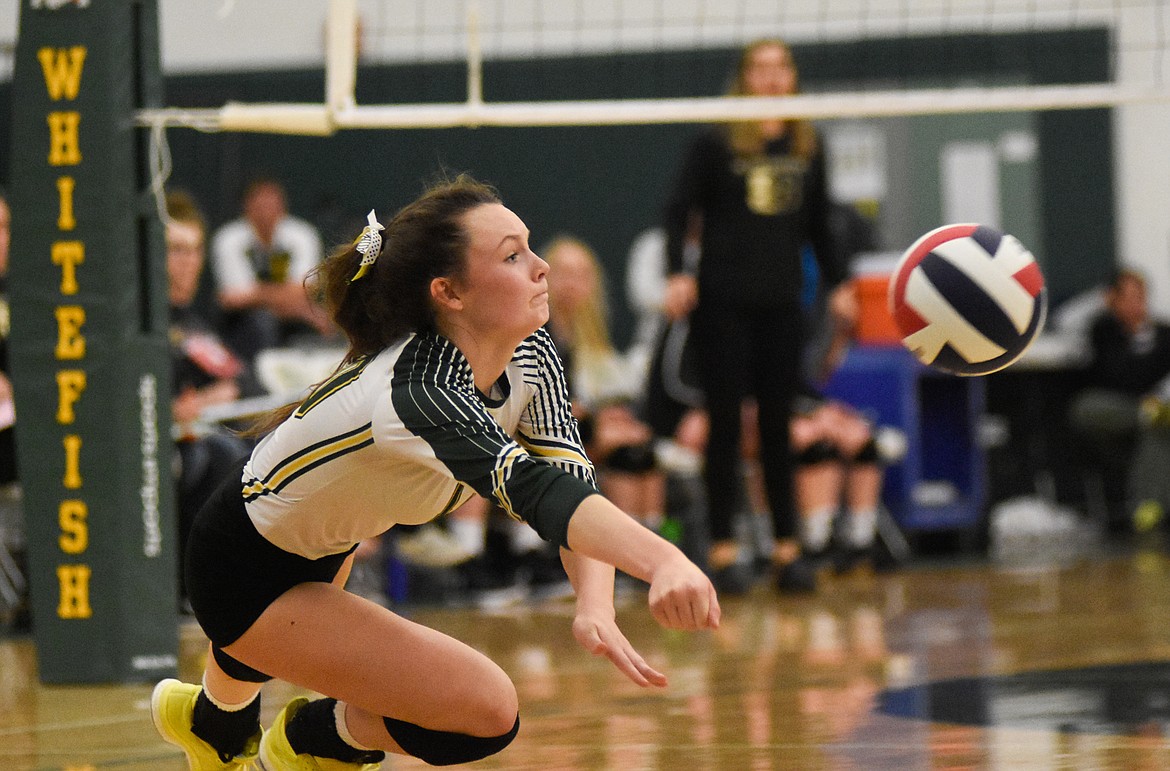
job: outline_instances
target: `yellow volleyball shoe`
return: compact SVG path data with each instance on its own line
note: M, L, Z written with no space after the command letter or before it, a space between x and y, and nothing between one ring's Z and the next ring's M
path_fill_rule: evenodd
M246 771L258 755L262 732L258 731L246 744L243 754L225 761L216 749L192 732L192 719L196 700L202 689L200 685L188 684L169 678L161 681L154 688L151 700L151 713L154 726L164 740L182 749L186 756L190 771Z

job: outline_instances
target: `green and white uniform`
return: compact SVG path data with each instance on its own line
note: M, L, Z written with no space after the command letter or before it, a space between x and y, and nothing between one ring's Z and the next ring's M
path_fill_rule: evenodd
M565 545L569 517L583 499L597 491L593 467L584 452L570 408L560 359L548 334L540 329L522 343L489 395L477 391L467 359L450 341L436 334L416 334L377 355L351 363L317 388L289 419L261 441L244 467L242 481L246 512L259 534L282 550L311 559L346 551L359 541L380 534L396 524L420 524L456 508L475 492L495 500L508 514L532 525L546 540Z

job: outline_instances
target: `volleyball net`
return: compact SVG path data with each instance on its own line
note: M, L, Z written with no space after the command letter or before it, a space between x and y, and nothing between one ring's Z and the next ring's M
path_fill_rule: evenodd
M325 98L321 103L230 103L214 108L145 110L138 117L145 124L216 130L325 135L341 129L602 125L702 122L789 117L826 118L1073 109L1170 100L1170 5L1160 0L927 0L810 0L784 3L732 0L665 3L654 0L612 0L608 2L543 3L532 0L460 0L407 2L330 0L326 27ZM711 91L709 77L685 78L695 90L679 94L680 56L730 48L761 37L780 37L796 48L820 47L834 56L866 65L869 74L828 62L840 77L802 95L777 98L728 98ZM493 73L518 60L548 62L546 77L556 79L558 60L583 57L632 58L640 82L660 82L663 94L629 98L620 76L578 99L493 99ZM466 70L464 93L452 101L389 104L357 99L363 69L402 62L461 62Z

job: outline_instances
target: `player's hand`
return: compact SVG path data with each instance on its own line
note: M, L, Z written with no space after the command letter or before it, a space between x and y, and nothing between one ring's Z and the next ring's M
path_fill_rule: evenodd
M612 615L579 611L574 619L572 628L575 637L584 648L594 655L607 657L616 667L632 681L642 687L655 686L664 688L667 684L667 678L648 664L629 642L618 627Z
M860 303L855 282L849 280L839 285L832 290L828 299L828 306L831 315L840 328L847 330L851 333L856 328L860 315Z
M679 558L667 562L656 570L650 583L649 602L652 615L659 624L667 629L693 630L718 628L721 612L715 589L709 578L696 566L680 554Z
M203 402L196 388L188 387L181 390L172 400L172 417L176 424L186 427L196 421L203 407Z
M694 309L698 302L698 285L695 277L687 274L675 274L668 278L663 301L665 314L671 320L677 320L684 317Z

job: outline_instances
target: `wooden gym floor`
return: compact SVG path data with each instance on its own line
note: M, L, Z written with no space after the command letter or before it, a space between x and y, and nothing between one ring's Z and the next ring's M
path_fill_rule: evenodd
M859 574L828 580L813 598L781 598L762 584L745 598L725 600L723 628L711 634L663 632L647 616L644 593L629 588L620 594L619 616L626 633L672 680L665 691L640 690L576 646L570 631L571 603L559 602L493 611L405 608L401 611L486 651L513 676L521 696L522 726L518 739L502 753L474 766L486 769L999 769L1170 769L1170 561L1159 548L1118 549L1068 564L1007 569L984 562L915 564L889 575ZM153 732L148 712L150 686L44 687L37 682L35 652L28 637L0 637L0 769L50 771L181 771L186 762ZM181 678L198 681L205 642L196 625L183 623ZM263 717L268 722L294 689L274 682L265 689ZM385 768L423 769L418 760L394 758Z

